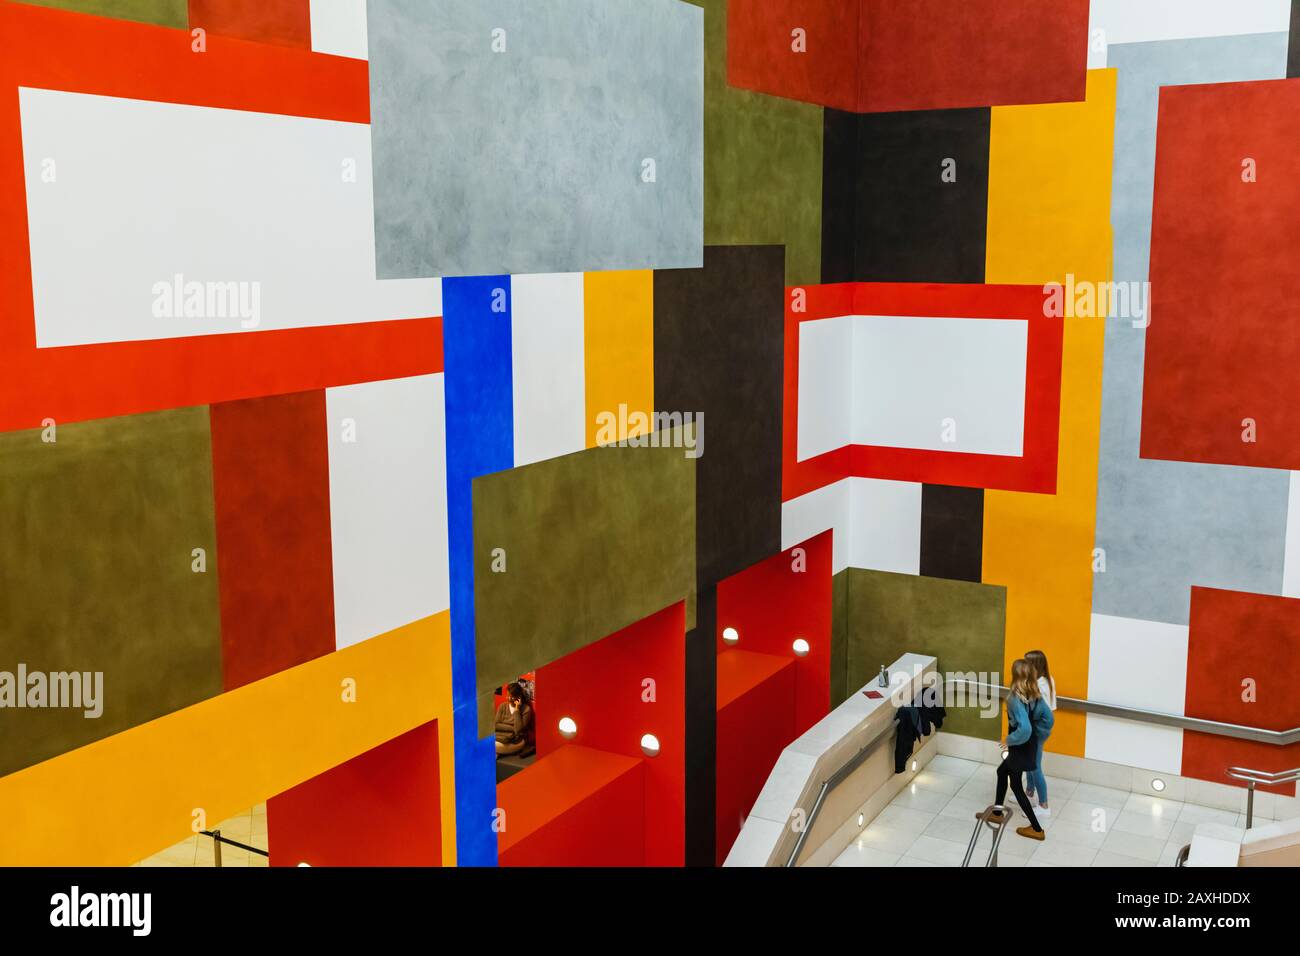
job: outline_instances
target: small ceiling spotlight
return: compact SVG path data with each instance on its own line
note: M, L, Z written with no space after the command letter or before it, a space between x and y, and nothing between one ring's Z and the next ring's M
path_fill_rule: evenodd
M1154 778L1151 782L1152 789L1157 792L1163 792L1166 788L1166 782L1160 778Z
M738 631L733 627L725 627L722 634L723 641L728 644L734 644L738 643L739 639Z
M558 728L561 736L567 739L572 739L576 736L577 730L576 722L570 716L563 716L558 723Z
M642 752L648 757L654 757L658 755L660 751L660 743L658 739L655 735L647 733L641 739L640 744Z
M810 652L810 644L803 638L796 638L792 645L794 653L799 657L804 657Z

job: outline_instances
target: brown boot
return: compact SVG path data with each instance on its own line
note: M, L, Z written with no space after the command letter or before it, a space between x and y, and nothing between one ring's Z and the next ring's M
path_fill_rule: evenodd
M1018 827L1016 831L1019 835L1027 838L1040 841L1045 840L1045 832L1042 830L1035 830L1030 826Z

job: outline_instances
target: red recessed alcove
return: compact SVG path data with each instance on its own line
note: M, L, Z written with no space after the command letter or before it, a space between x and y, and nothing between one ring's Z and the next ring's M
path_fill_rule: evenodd
M267 800L268 849L270 866L296 866L304 861L312 866L441 866L441 803L437 722L433 720Z
M503 866L536 865L681 866L685 856L685 605L681 601L536 671L537 721L537 760L498 786L498 804L505 812L506 829L498 837L499 864ZM578 731L571 742L560 735L557 724L564 715L573 719ZM659 755L650 758L642 752L642 738L649 733L659 741Z
M832 532L827 531L755 565L719 583L717 594L717 713L716 858L722 864L782 750L830 711ZM808 642L808 654L799 657L792 646L798 638ZM727 628L735 628L739 642L731 644L722 637Z

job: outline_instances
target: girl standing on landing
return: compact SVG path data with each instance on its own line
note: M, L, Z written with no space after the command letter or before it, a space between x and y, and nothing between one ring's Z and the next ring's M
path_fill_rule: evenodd
M1034 650L1025 654L1024 660L1033 668L1040 697L1049 709L1054 712L1057 706L1056 687L1050 672L1045 654L1039 650ZM1037 795L1039 817L1050 817L1047 786L1042 766L1042 758L1045 740L1050 734L1050 728L1047 733L1037 739L1037 753L1035 769L1027 774L1026 791L1029 796Z
M1019 827L1016 832L1025 837L1038 840L1045 840L1045 834L1024 791L1020 774L1034 769L1037 749L1035 738L1049 733L1053 723L1052 712L1041 699L1033 669L1024 659L1018 659L1013 663L1010 691L1007 698L1008 735L1003 749L1009 754L997 768L997 786L995 804L1002 806L1009 785L1029 822L1029 826Z

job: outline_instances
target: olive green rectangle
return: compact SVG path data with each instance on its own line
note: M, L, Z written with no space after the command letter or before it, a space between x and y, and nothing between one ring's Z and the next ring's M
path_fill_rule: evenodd
M848 569L845 686L854 691L876 677L882 664L887 666L907 652L935 656L941 674L971 673L1000 675L1002 671L1006 613L1006 589L1001 586L860 569ZM1000 739L1001 717L981 717L977 707L949 708L943 730L987 739Z
M831 709L837 707L847 699L850 691L847 685L848 615L848 590L850 569L846 568L833 576L832 581L831 681Z
M188 0L19 0L32 5L61 9L69 11L185 29L189 27Z
M480 734L491 715L483 705L495 687L590 644L678 601L692 599L695 586L695 463L680 447L638 448L609 445L474 479L473 486L477 685L480 701Z
M786 285L814 284L821 282L821 237L823 154L823 110L820 106L734 88L727 83L727 0L689 0L705 10L704 195L704 241L706 245L784 245L786 249Z
M102 716L87 719L82 708L0 708L0 774L11 772L213 696L222 691L221 646L209 418L206 406L0 434L0 671L16 673L20 663L30 672L103 672ZM204 549L205 570L195 571L195 549Z

